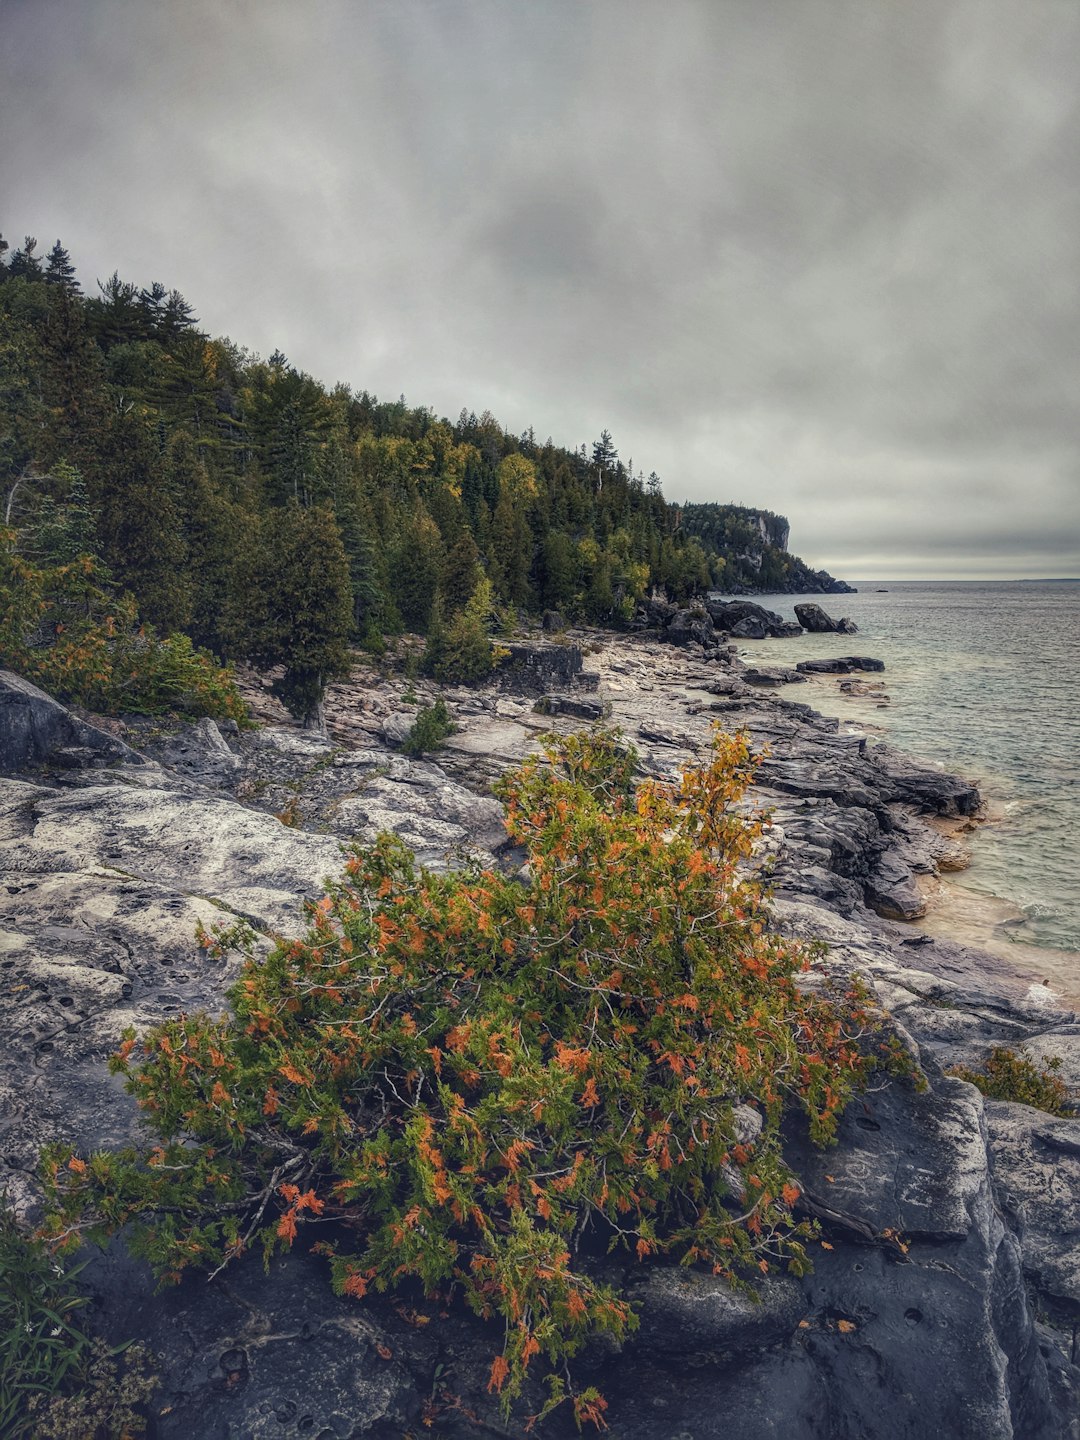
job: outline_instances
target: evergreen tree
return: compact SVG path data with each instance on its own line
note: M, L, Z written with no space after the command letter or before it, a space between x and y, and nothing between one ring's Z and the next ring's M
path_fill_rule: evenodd
M26 236L22 247L13 252L8 265L8 276L13 279L22 278L30 282L40 281L45 277L41 257L36 253L37 241L34 236Z
M83 477L78 470L63 461L55 466L49 479L57 491L56 496L49 494L42 498L34 520L21 540L21 548L38 563L48 568L71 565L82 557L92 557L100 581L104 583L110 579L107 569L97 551L97 521Z
M427 628L436 594L443 574L444 562L443 544L438 529L423 506L418 503L406 523L392 557L390 580L391 595L407 628L422 634Z
M92 499L99 512L99 532L102 554L119 582L136 596L142 618L165 631L184 629L191 616L191 581L187 566L188 555L180 511L173 493L168 466L157 440L134 413L115 414L97 464L89 478Z
M166 288L161 282L155 281L150 286L141 288L138 295L138 303L143 316L146 329L151 333L155 333L159 326L162 310L167 294Z
M508 488L504 488L494 512L492 523L490 545L490 573L498 594L504 602L514 605L528 606L530 599L529 577L532 559L532 535L521 505L515 502Z
M106 351L117 345L143 339L146 334L146 324L137 287L120 279L115 270L106 282L98 281L99 297L88 302L87 311L92 332L99 345Z
M541 568L542 573L541 586L543 608L561 609L571 604L574 598L576 587L576 558L573 543L563 531L553 530L546 535L542 549Z
M174 341L184 334L195 329L198 323L193 310L178 290L174 289L169 292L161 311L158 328L163 339L167 344Z
M261 530L260 576L261 610L249 635L245 653L264 664L285 666L285 673L273 688L292 713L309 728L325 729L323 702L328 683L349 673L350 659L348 644L353 614L348 562L333 513L325 507L303 508L291 505L274 510L266 517Z
M81 293L81 288L76 278L76 273L68 252L58 238L49 254L45 274L45 280L47 284L60 286L75 294Z
M66 457L90 477L98 459L108 425L109 404L103 360L88 331L85 302L66 286L58 285L49 288L47 313L40 334L40 393L49 414L49 422L39 437L37 458L46 465Z
M465 608L483 576L479 552L471 534L466 529L447 555L441 590L446 613L452 615Z

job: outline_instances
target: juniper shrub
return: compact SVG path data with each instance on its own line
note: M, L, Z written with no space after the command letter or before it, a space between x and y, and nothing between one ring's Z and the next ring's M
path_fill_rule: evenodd
M786 1109L801 1111L816 1142L830 1142L841 1112L878 1062L888 1058L858 989L832 996L799 985L813 954L770 930L766 894L748 862L761 825L739 807L756 763L745 737L716 734L711 760L674 784L634 783L635 755L613 731L557 738L500 782L509 834L529 855L525 881L485 869L429 873L392 837L350 855L343 876L309 912L307 933L246 964L224 1016L182 1015L140 1037L129 1031L112 1063L138 1098L154 1140L143 1150L85 1156L57 1149L46 1158L52 1243L71 1246L131 1224L137 1248L167 1280L194 1266L216 1269L255 1247L268 1258L289 1248L312 1220L348 1222L318 1227L335 1291L356 1297L409 1283L462 1297L476 1314L503 1327L489 1382L508 1412L534 1364L548 1366L549 1407L568 1397L579 1421L602 1423L603 1400L592 1388L574 1394L566 1362L593 1333L624 1334L637 1323L629 1302L580 1262L577 1242L586 1229L644 1263L656 1256L706 1266L740 1286L775 1270L806 1271L813 1225L798 1214L799 1182L782 1159L779 1126ZM757 1139L741 1139L735 1107L750 1105L762 1118Z

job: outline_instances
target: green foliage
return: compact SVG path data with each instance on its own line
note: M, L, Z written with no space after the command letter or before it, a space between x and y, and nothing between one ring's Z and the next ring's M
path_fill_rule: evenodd
M220 657L286 667L279 693L297 716L318 724L325 685L346 666L345 647L352 638L376 652L387 635L453 625L486 574L500 603L515 610L557 608L572 616L620 626L632 618L636 600L655 585L686 599L712 584L768 586L814 576L781 549L782 521L764 512L666 504L655 473L648 478L622 462L606 429L589 452L508 433L489 412L441 420L428 409L320 383L277 352L267 361L201 331L188 301L161 282L138 285L113 273L91 298L82 296L71 258L59 239L45 258L29 236L0 269L0 484L12 508L4 522L22 525L27 476L46 473L64 458L80 469L94 517L93 553L135 600L139 616L164 633L179 629ZM323 556L302 581L298 550L282 532L307 529L301 515L330 515L319 523ZM483 650L473 630L461 638L469 673ZM758 513L776 542L760 546ZM349 601L349 626L342 631L341 600Z
M56 1148L44 1160L50 1212L45 1228L61 1248L129 1226L135 1248L168 1280L194 1265L217 1268L253 1247L268 1258L292 1245L310 1218L345 1222L318 1231L335 1290L355 1297L417 1281L425 1293L455 1294L502 1331L489 1382L509 1410L539 1356L551 1366L550 1403L572 1397L578 1419L601 1422L603 1400L591 1389L573 1395L566 1362L592 1334L622 1335L636 1323L630 1303L575 1258L584 1236L635 1255L703 1264L737 1284L775 1269L804 1272L813 1226L794 1212L800 1187L781 1157L780 1122L786 1110L801 1112L816 1142L825 1143L874 1064L872 1026L858 990L832 997L799 988L810 953L769 931L766 900L746 866L759 828L738 809L755 764L745 738L717 734L712 761L673 785L633 783L636 756L613 731L557 739L501 782L508 834L528 852L525 881L482 869L430 874L392 837L351 856L344 875L309 912L308 931L244 967L223 1017L177 1016L141 1037L129 1031L112 1063L140 1104L154 1140L146 1149L81 1156Z
M230 672L181 633L160 637L152 627L139 625L134 598L117 594L99 560L85 553L63 563L39 565L18 551L15 532L0 530L0 662L67 702L79 704L100 713L175 713L196 717L206 715L246 722L246 710ZM44 527L31 535L46 539L56 554L66 553L73 530L49 509Z
M67 1270L37 1241L24 1234L8 1211L0 1210L0 1417L0 1434L13 1440L111 1440L144 1432L145 1423L136 1408L148 1400L157 1382L146 1374L147 1355L138 1347L109 1350L100 1340L92 1339L77 1321L88 1300L75 1283L82 1265Z
M1057 1073L1062 1061L1057 1056L1040 1065L1006 1047L995 1047L981 1069L959 1066L948 1069L947 1073L972 1083L988 1098L1028 1105L1058 1116L1074 1113L1067 1086Z
M443 699L437 698L433 705L421 708L412 727L401 746L402 752L411 757L418 757L439 749L448 737L457 730Z
M464 609L455 614L447 626L443 624L440 613L433 619L423 660L423 669L441 683L466 684L481 680L493 670L499 659L508 652L492 643L491 635L497 616L492 583L482 576Z
M263 664L285 666L284 675L274 684L274 691L297 718L307 723L319 720L326 687L332 680L348 674L351 658L348 645L353 619L349 566L334 515L327 506L307 510L294 503L272 512L257 529L257 543L243 559L248 582L237 595L232 631L235 647Z

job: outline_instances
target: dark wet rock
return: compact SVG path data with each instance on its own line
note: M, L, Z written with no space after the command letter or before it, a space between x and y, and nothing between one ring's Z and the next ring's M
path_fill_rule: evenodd
M123 1343L135 1336L153 1353L160 1383L153 1404L157 1440L211 1440L232 1435L268 1440L308 1436L344 1440L348 1437L402 1435L418 1424L422 1397L412 1376L397 1355L398 1346L364 1306L332 1295L324 1265L301 1253L274 1261L267 1275L256 1256L235 1265L215 1283L197 1275L157 1295L149 1274L115 1246L87 1274L114 1343Z
M883 917L904 921L916 920L926 914L927 905L911 870L899 858L887 853L877 859L865 886L866 902Z
M708 613L679 609L662 632L662 638L667 642L678 645L685 645L695 642L704 646L709 646L714 642L715 634L713 622Z
M1053 1117L1027 1106L988 1100L985 1105L989 1144L1000 1193L1019 1235L1024 1271L1054 1317L1073 1326L1080 1324L1080 1119Z
M769 1277L756 1287L757 1299L731 1288L723 1279L691 1268L664 1266L632 1271L627 1291L640 1313L640 1327L631 1341L634 1349L641 1347L657 1352L690 1355L710 1354L716 1359L726 1359L791 1339L810 1307L797 1282L782 1276Z
M44 766L74 769L104 766L118 762L139 765L143 758L121 741L82 719L27 680L6 670L0 670L0 772L11 774Z
M796 616L804 629L813 633L843 633L848 634L857 633L857 627L849 620L834 621L821 606L813 602L806 602L794 606Z
M886 668L883 661L870 657L849 656L845 657L813 659L797 662L796 669L804 674L848 674L853 671L874 672L882 672Z
M791 626L779 614L749 600L732 600L726 601L710 596L704 604L717 630L723 631L743 638L760 638L782 635ZM751 628L757 633L749 634Z
M650 627L659 628L666 627L678 612L679 608L677 603L669 600L665 597L653 595L640 602L638 608L638 614L642 623Z
M734 623L729 633L736 638L758 640L765 639L770 633L766 624L761 620L751 617L747 617Z
M742 679L749 685L765 687L773 687L805 681L805 676L797 670L780 666L769 667L763 666L752 666L742 672Z
M896 798L942 816L953 817L975 816L981 803L977 786L968 779L925 766L887 745L877 745L874 752L875 759L888 778Z

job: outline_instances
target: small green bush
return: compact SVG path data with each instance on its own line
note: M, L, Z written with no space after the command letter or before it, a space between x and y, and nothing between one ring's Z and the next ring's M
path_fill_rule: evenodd
M989 1099L1025 1104L1057 1116L1073 1114L1067 1086L1056 1073L1062 1063L1059 1057L1052 1057L1042 1066L1006 1047L995 1047L980 1070L961 1066L951 1067L946 1073L972 1083Z
M146 1424L136 1409L149 1399L157 1382L146 1374L147 1355L140 1347L109 1349L101 1340L91 1338L75 1320L87 1301L75 1282L82 1265L67 1269L48 1253L42 1243L24 1234L9 1212L0 1210L0 1436L13 1440L110 1440L143 1433Z
M443 700L439 697L432 706L423 707L418 713L415 721L402 744L401 748L404 754L415 758L437 750L457 728Z

